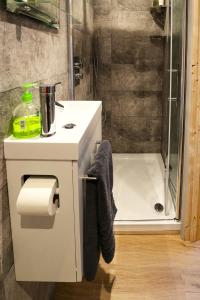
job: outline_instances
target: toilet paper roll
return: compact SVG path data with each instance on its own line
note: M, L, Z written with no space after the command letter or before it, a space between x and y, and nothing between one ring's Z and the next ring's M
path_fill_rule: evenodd
M35 216L52 216L56 213L57 205L53 201L54 193L55 195L57 183L55 178L49 177L29 177L26 181L22 187L18 196L16 205L18 214L22 215Z

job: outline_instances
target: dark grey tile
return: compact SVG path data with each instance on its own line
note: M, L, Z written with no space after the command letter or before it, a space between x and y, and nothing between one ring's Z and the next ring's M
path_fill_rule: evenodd
M78 100L84 100L93 99L93 70L92 66L93 60L93 51L92 47L93 43L93 38L92 33L83 31L80 31L75 29L74 32L74 56L79 56L83 61L83 68L80 73L83 73L83 79L81 80L79 85L75 87L75 99Z
M161 141L161 130L162 122L161 124L162 119L161 118L157 118L155 119L151 119L147 121L147 127L148 125L150 129L150 133L151 139L149 139L153 142L156 142Z
M125 145L125 140L126 142L126 149L130 144L137 143L159 142L160 142L161 138L161 119L153 119L133 117L113 117L112 115L112 140L118 138L123 140Z
M111 37L102 37L98 35L96 35L94 40L95 50L95 55L96 59L98 62L98 64L111 64Z
M127 153L160 153L161 149L161 143L159 142L140 142L134 143L136 142L132 141L128 144L127 151Z
M112 92L112 94L113 112L115 116L125 116L129 117L133 116L138 117L160 117L162 112L161 111L161 104L160 93L148 92L129 92L125 91L121 92L117 92Z
M123 137L125 136L120 135L117 129L115 130L114 131L112 127L111 140L112 149L113 153L126 153L128 148L127 149L128 145L128 141L127 138Z
M162 79L158 71L156 70L152 70L143 72L139 72L135 69L134 65L124 64L125 65L116 64L112 64L112 70L111 74L112 78L111 82L113 91L161 91L162 89Z
M0 232L0 244L1 248L0 251L1 255L0 259L1 261L0 265L2 269L0 271L0 277L3 278L7 273L13 264L14 259L13 258L12 242L11 229L10 219L9 206L8 195L7 186L4 186L0 191L0 221L2 228Z
M120 136L124 137L128 140L134 140L135 142L140 141L138 142L150 140L151 136L150 130L147 125L147 121L145 118L129 117L121 117L119 118L112 118L112 130L117 134Z
M102 129L102 139L104 140L105 139L110 141L111 143L112 141L112 133L111 128L107 127L108 126L103 126Z
M122 117L121 120L121 126L123 133L123 135L132 140L140 142L143 141L147 141L151 139L151 134L146 118L128 117Z
M124 101L124 97L123 93L119 92L119 95L117 92L117 94L112 91L112 96L111 100L112 106L111 105L112 109L112 113L113 119L119 117L123 115L122 108L123 103L122 102Z
M84 0L73 0L72 3L73 18L79 22L79 23L83 24L84 20Z
M5 69L6 65L5 67L4 51L4 38L5 32L4 28L5 26L4 22L1 21L1 18L0 21L0 38L1 42L0 49L0 58L1 56L0 65L0 74L3 74L5 71ZM2 12L0 10L0 16Z
M110 16L106 17L105 16L102 20L102 17L96 16L94 19L94 28L95 32L98 31L100 31L104 33L104 35L107 34L105 35L111 34L111 18Z
M94 8L97 7L102 6L102 7L110 5L109 6L113 5L112 4L112 0L93 0L93 4Z
M85 32L86 32L92 35L94 31L94 15L93 0L90 0L85 2L85 10L84 8L85 14Z
M112 112L109 110L104 110L103 108L102 115L102 131L103 139L111 140L112 131L111 122L111 116Z
M163 69L163 46L162 42L156 44L151 42L151 40L144 32L144 36L137 36L134 32L118 31L113 30L112 35L112 63L120 64L133 64L137 71L145 71L155 69Z
M144 101L144 112L143 110L144 116L151 117L161 117L162 115L162 108L161 97L161 93L152 93L151 96L145 98Z
M97 27L99 26L95 26L94 33L95 38L111 38L111 26L103 27L105 26L100 27L102 26ZM98 45L94 45L95 48Z
M94 0L93 3L94 13L95 19L97 16L101 16L102 18L109 15L112 9L112 5L111 0Z
M94 15L93 8L90 2L92 1L79 0L75 0L73 1L72 2L73 6L72 11L73 9L73 29L75 29L83 33L92 34L94 29ZM65 21L66 19L66 12L65 14ZM67 26L68 25L64 26L67 27Z
M67 2L64 0L60 0L60 8L61 10L66 12L67 10Z
M84 34L84 39L82 55L83 55L84 63L85 66L88 66L93 63L93 48L92 50L93 43L93 39L92 35L90 35Z
M8 192L7 185L5 185L0 191L0 208L1 206L0 215L0 219L2 223L5 221L7 221L10 217L9 207ZM11 226L8 224L9 226L5 226L7 227L9 227ZM10 233L10 230L9 231Z
M85 100L93 98L94 97L90 96L92 92L93 71L91 67L92 61L92 37L91 35L81 31L75 30L74 31L74 52L75 56L78 56L83 59L84 63L83 65L83 69L81 71L83 74L83 79L81 80L79 85L75 87L75 97L77 100L81 100L85 99Z
M1 300L5 300L4 286L2 281L1 283L0 281L0 298Z
M0 190L6 185L7 179L6 170L6 166L4 156L4 152L3 143L0 143Z
M152 0L118 0L112 0L113 7L117 7L118 9L123 10L144 11L149 11L151 6L152 6Z
M113 107L112 106L112 92L110 91L100 90L97 96L96 95L96 100L100 100L102 101L103 109L103 110L107 111L111 111Z
M82 57L83 53L83 44L84 36L82 32L76 29L74 29L73 32L73 46L74 56L77 56Z
M122 106L121 113L122 111L122 116L133 116L137 117L144 116L144 100L138 99L131 99L131 102L130 99L123 99L126 100L122 102Z
M84 77L83 80L81 80L79 85L77 87L76 85L75 92L75 99L78 100L87 100L88 96L88 78L87 74L84 73Z
M72 6L74 22L74 28L76 28L82 31L83 32L88 32L88 33L93 31L93 9L91 5L91 1L79 0L73 0L72 2Z
M112 7L111 0L105 0L101 1L97 0L94 0L94 26L96 29L99 28L109 29L111 28L112 14Z
M97 68L96 81L97 79L97 92L98 94L102 92L100 91L110 91L112 90L111 83L111 65L107 64L109 65L98 65Z
M157 26L153 20L151 15L150 12L146 11L140 11L142 12L134 11L113 9L112 12L112 30L125 32L133 32L138 35L144 36L145 35L162 35L163 33L161 29Z
M90 70L90 66L88 66L89 71L88 69L87 71L85 67L82 71L83 75L83 79L81 80L79 85L75 87L75 99L78 100L93 100L93 87L92 80L93 82L92 74L92 70Z
M11 126L12 112L15 106L15 104L19 103L18 100L19 97L17 92L13 90L12 91L4 92L0 93L0 117L1 121L0 132L0 142L2 142L5 137L9 135L9 130ZM12 97L13 95L13 99Z

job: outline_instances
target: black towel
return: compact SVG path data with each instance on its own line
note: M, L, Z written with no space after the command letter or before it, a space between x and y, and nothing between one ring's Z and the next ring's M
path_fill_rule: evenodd
M100 145L94 161L94 162L88 171L88 176L96 177L97 179L96 185L97 185L96 199L93 200L97 202L97 220L98 238L100 250L104 259L106 263L110 263L114 257L115 247L115 241L113 231L113 224L114 220L117 210L114 202L112 190L113 186L113 172L112 151L111 146L109 141L104 140Z
M83 250L84 275L86 279L86 280L90 281L94 279L95 277L99 261L100 255L100 249L98 235L97 212L97 201L94 200L97 198L97 186L95 181L88 181L90 180L86 181L86 199L84 207L84 233L83 246L84 252Z
M86 199L84 207L84 275L87 281L92 281L95 277L99 261L100 253L101 250L105 262L110 263L114 257L115 247L115 241L113 231L113 223L117 210L114 201L112 192L113 184L113 174L112 151L109 141L103 141L100 145L93 164L88 171L88 176L96 177L98 181L86 180Z

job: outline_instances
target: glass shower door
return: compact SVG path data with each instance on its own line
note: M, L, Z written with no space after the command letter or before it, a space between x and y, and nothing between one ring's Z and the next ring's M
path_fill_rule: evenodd
M167 166L168 172L167 181L175 209L176 213L176 218L179 219L180 201L180 187L181 167L182 147L183 125L184 103L184 85L185 63L185 21L186 17L185 10L185 0L171 0L171 50L170 73L170 85L169 108L169 125L168 148L168 155Z

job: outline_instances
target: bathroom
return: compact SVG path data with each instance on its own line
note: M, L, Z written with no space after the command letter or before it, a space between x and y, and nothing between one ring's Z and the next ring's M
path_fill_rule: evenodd
M13 13L8 6L15 0L5 0L0 2L0 51L1 57L0 68L1 72L0 89L0 244L0 300L81 299L103 300L112 299L200 299L198 283L200 276L199 265L199 184L200 174L199 159L199 84L198 80L200 16L200 8L197 1L169 0L162 1L144 0L57 0L50 1L56 3L57 24L52 27L34 18L27 13ZM16 244L15 227L11 231L12 206L9 202L8 192L8 178L15 178L6 174L6 164L3 140L9 136L13 110L20 102L22 91L21 86L26 82L33 82L37 84L62 82L56 88L56 101L71 100L76 104L83 100L97 102L102 100L102 138L111 141L113 156L114 178L113 192L117 211L114 224L116 247L115 256L112 262L108 265L101 259L94 282L75 280L39 280L31 280L27 273L27 278L22 280L16 279L16 270L19 266L19 261L14 261L13 248L13 240ZM39 90L35 87L32 91L36 104L39 100ZM27 158L13 152L21 159L25 159L24 165L28 165ZM45 155L55 155L46 147ZM41 172L48 167L41 162ZM90 115L89 109L82 113ZM65 240L60 230L60 239Z

